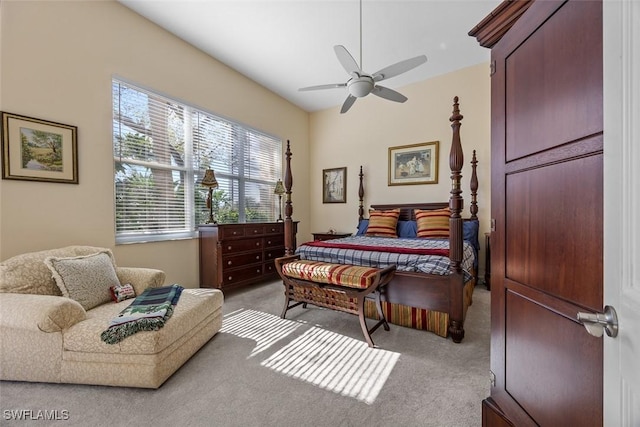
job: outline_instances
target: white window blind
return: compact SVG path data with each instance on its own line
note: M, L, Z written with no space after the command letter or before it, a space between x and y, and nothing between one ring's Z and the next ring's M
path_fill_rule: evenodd
M213 169L219 185L213 192L213 210L215 219L221 223L274 221L278 215L278 200L272 191L282 172L282 144L280 140L244 126L118 80L113 80L113 131L116 225L116 243L134 242L194 237L197 225L204 223L209 216L206 200L208 189L200 185L205 169Z

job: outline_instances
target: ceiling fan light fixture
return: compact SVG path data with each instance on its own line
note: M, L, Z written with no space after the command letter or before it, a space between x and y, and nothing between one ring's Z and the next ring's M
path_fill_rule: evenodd
M357 79L352 79L347 83L349 93L356 97L364 97L368 95L372 91L374 86L373 79L365 77L361 77Z

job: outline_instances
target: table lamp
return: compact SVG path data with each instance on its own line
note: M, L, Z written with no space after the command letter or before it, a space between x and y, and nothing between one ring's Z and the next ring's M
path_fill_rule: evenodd
M282 217L282 196L285 192L285 187L284 189L283 183L281 179L278 179L274 190L274 194L278 195L279 199L279 217L277 221L278 222L282 222L284 221Z
M215 177L214 171L211 169L207 169L203 178L201 182L202 186L208 187L208 196L206 201L206 205L209 209L209 217L205 224L214 224L218 223L214 220L213 213L213 208L212 197L213 189L218 187L218 183Z

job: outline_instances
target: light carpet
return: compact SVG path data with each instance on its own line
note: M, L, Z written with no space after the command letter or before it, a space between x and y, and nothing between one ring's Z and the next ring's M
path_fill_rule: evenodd
M223 329L179 370L158 390L0 381L0 425L120 426L131 425L180 426L453 426L481 426L481 402L489 392L490 293L482 286L476 287L465 325L466 336L460 345L430 333L392 325L388 332L381 328L371 335L378 348L369 349L364 341L357 316L311 306L289 310L286 320L279 317L284 300L282 283L275 281L225 294ZM32 416L53 417L59 420L16 421L11 418L22 411Z

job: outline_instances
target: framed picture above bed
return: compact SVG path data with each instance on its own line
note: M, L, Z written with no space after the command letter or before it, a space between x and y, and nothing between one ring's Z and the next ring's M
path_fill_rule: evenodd
M326 169L323 170L323 203L346 203L346 191L347 169L345 166L340 168Z
M439 140L430 142L401 146L389 147L389 156L388 185L437 184L438 178Z

